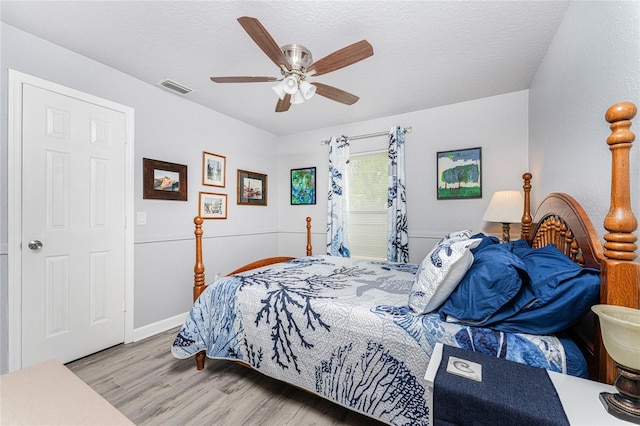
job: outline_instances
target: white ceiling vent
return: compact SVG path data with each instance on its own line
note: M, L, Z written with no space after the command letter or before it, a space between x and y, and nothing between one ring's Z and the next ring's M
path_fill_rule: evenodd
M178 93L182 95L185 95L190 93L194 90L183 85L169 79L165 79L160 81L157 84L165 88L173 91Z

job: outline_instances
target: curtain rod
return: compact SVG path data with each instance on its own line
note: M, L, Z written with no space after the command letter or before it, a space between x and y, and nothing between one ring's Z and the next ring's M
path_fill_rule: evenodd
M389 135L388 131L384 132L383 130L383 132L379 132L367 134L352 136L347 136L347 139L350 140L364 139L367 138ZM411 133L413 128L409 126L402 129L403 133ZM330 140L322 140L320 143L322 146L330 144Z

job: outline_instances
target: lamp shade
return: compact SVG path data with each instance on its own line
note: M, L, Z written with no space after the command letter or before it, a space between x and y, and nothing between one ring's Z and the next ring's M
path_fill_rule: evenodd
M282 80L284 91L289 94L292 95L298 91L298 82L295 76L290 75Z
M514 190L510 190L506 191L498 191L494 193L486 210L482 218L485 221L491 222L512 223L517 223L521 221L524 209L524 200L520 191Z
M292 94L291 99L291 104L299 104L304 102L304 97L301 90L297 90L296 92Z
M315 94L316 90L316 86L315 86L311 84L306 81L301 81L299 84L299 89L302 94L303 95L305 100L309 99Z
M621 365L640 371L640 310L626 307L602 304L591 307L592 311L598 315L600 322L603 342L606 350L614 361Z
M284 87L284 83L283 81L279 81L277 84L272 87L272 88L276 93L281 100L284 99L285 94L286 94Z

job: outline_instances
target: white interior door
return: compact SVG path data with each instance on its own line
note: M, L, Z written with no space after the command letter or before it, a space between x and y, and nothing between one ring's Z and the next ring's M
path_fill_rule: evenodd
M125 201L126 117L122 112L24 83L22 109L22 309L22 368L52 358L67 362L123 342L125 333Z

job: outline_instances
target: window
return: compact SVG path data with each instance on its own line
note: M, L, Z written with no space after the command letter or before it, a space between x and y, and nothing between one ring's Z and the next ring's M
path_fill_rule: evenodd
M378 151L350 155L347 182L347 194L349 227L348 234L351 256L357 258L385 260L387 256L387 226L388 156L387 151Z

